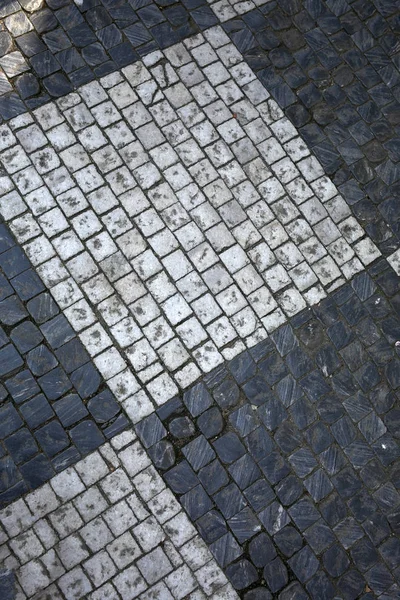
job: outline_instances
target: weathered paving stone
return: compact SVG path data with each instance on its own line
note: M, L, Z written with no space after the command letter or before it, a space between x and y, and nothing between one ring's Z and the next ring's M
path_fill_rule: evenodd
M359 596L367 584L377 595L389 590L396 578L396 548L385 542L396 523L396 513L387 521L385 515L397 505L398 496L396 478L391 485L386 481L398 459L398 417L397 413L398 367L394 344L398 338L398 283L393 269L388 269L386 260L381 265L383 275L373 268L352 279L353 274L362 267L361 263L346 278L352 281L313 310L305 309L300 299L274 289L284 311L290 311L293 304L298 315L291 323L277 329L265 344L259 344L239 355L225 367L212 371L207 359L204 363L211 372L201 383L184 394L183 404L176 403L174 408L160 407L156 414L145 417L155 409L145 395L135 397L133 407L141 409L137 415L131 408L130 416L136 424L137 435L148 449L154 464L162 471L167 470L166 480L181 499L190 517L200 522L212 514L219 525L207 541L212 544L216 558L226 566L226 572L236 588L247 598L268 597L264 587L257 595L257 588L246 593L245 589L264 577L272 592L281 598L306 597L305 588L312 597ZM221 6L201 7L193 17L197 25L205 28L216 22L213 12L225 23L224 28L251 66L256 69L269 67L258 75L266 88L248 88L251 99L268 90L295 123L300 126L305 125L311 113L318 124L304 126L302 135L334 180L354 214L386 256L396 251L396 219L390 217L390 232L381 219L377 220L378 210L388 222L392 209L385 202L386 190L395 185L398 178L394 146L390 146L390 160L386 160L386 140L398 123L396 102L397 88L389 93L379 82L390 77L386 72L395 43L390 35L379 40L386 51L372 49L374 42L372 35L382 36L376 21L388 21L393 29L396 21L390 16L395 9L376 6L381 16L375 21L369 18L377 14L374 3L365 8L356 4L337 7L330 3L309 3L304 7L297 3L267 4L258 8L244 6L240 9L232 2L225 18ZM59 317L57 307L46 292L42 293L43 303L35 296L28 307L29 314L38 316L40 328L26 330L27 348L21 347L21 335L24 331L18 321L4 324L13 328L11 339L24 359L26 352L31 366L63 426L56 407L65 405L64 419L68 420L72 407L88 407L94 420L75 421L67 426L67 435L55 420L46 421L55 416L50 404L37 390L31 394L29 388L6 386L21 415L27 415L41 427L33 433L42 440L41 449L50 457L55 450L60 453L49 461L42 453L21 467L21 472L32 487L44 482L53 472L77 461L80 453L72 446L65 446L71 438L80 452L87 453L101 444L123 416L117 417L119 406L110 393L98 390L100 384L97 370L88 361L98 350L94 344L96 337L100 340L104 332L93 335L91 350L88 355L73 331L81 331L79 319L70 308L75 290L59 289L58 299L71 320L72 328ZM51 13L46 8L41 19L31 19L37 31L50 31L44 37L49 51L39 48L31 63L39 69L47 69L44 85L53 96L61 96L73 89L69 80L56 70L56 61L69 76L66 63L73 60L70 80L76 85L106 74L143 56L156 48L152 41L153 37L163 47L186 37L195 30L180 25L187 22L187 9L180 5L160 11L155 7L125 7L114 11L109 7L69 7L62 11L64 2L52 0L48 5L57 10L57 19L62 28L72 27L69 38L78 46L77 55L63 62L59 57L52 58L52 52L66 50L70 43L66 34L59 28L52 31ZM274 555L265 565L252 565L248 553L243 559L241 551L256 533L259 520L274 539L280 553L292 558L285 564ZM387 566L371 564L362 569L351 555L356 567L344 568L345 560L341 558L343 549L350 550L362 542L363 531L380 552ZM123 335L112 319L122 320L125 316L113 301L107 299L112 291L105 289L100 300L102 318L119 345ZM331 207L330 215L336 224L341 222L340 211L347 217L352 213L345 203L335 206L329 197L332 192L328 182L315 182L310 177L311 194L321 194L324 206ZM154 286L158 294L156 306L149 309L151 302L139 301L132 311L142 327L160 315L157 305L165 301L162 288L168 281L160 279ZM20 278L28 267L23 254L11 247L0 256L1 267L8 277ZM195 345L182 347L172 341L160 354L163 365L184 364ZM88 92L83 99L95 113L103 131L118 120L117 109L104 116L95 105L100 103L105 88L97 89L93 99ZM215 89L213 68L214 50L201 46L202 38L193 42L193 57L202 69L211 62L206 74ZM146 238L153 236L155 252L162 262L163 244L174 244L170 237L157 239L157 221L143 222L139 216L139 228ZM179 134L185 136L185 127L191 129L193 116L181 109L185 102L178 91L169 89L166 95L185 123ZM194 299L185 304L168 300L162 310L171 325L176 326ZM54 196L64 191L63 185L70 186L67 171L54 180L45 173L51 163L46 161L39 166ZM147 194L139 200L145 203L157 176L155 169L149 172L139 164L140 170L134 172ZM129 407L128 374L119 363L114 387ZM223 333L216 328L210 331L207 310L220 310L210 302L201 314L201 325L191 322L191 327L196 326L198 335L205 327L212 340ZM218 52L226 52L228 69L241 59L233 47L218 50L229 38L212 43ZM17 429L3 442L17 462L21 459L15 452L14 440L25 439L25 429ZM245 288L255 280L249 278L249 270L242 264L243 271L234 278L246 298L252 292ZM21 486L17 469L10 460L5 470L14 490L26 491ZM269 113L271 105L264 107L272 130L282 128L283 139L295 135L285 121L275 124ZM6 373L7 382L14 378L19 356L5 343L2 348L9 348L6 357L12 370ZM72 260L71 264L76 270L77 278L87 279L87 269L94 269L92 276L96 274L96 265ZM100 186L103 182L97 171L88 171L94 179L82 177L85 195L92 193L91 186ZM97 260L107 277L113 285L117 274L100 252ZM217 298L229 316L231 302L241 302L237 291ZM191 174L195 171L196 153L203 150L187 148L182 152ZM86 139L89 153L108 182L107 167L99 153L94 156L94 149ZM246 110L250 110L249 104L239 104L236 113L241 129L249 126ZM349 222L340 229L345 239L354 245L351 235L357 236L357 223ZM283 249L273 248L280 261L288 261L291 277L298 276L291 263L293 250L286 255ZM159 365L154 363L139 381L150 389ZM157 406L177 393L177 387L168 387L167 381L156 401ZM195 221L197 230L206 228L207 219L217 218L211 210L205 215L198 211ZM332 222L320 224L312 223L319 236L330 235L336 228ZM334 255L341 257L348 250L342 241L336 248L334 239L325 238ZM225 206L218 212L228 224L241 217L239 207L229 215ZM20 288L14 286L25 306L32 289L22 281ZM107 224L106 229L121 235L125 226L123 218ZM91 326L91 317L83 302L79 307L84 329ZM338 591L313 558L313 551L319 556L323 553L322 566L334 579ZM177 215L169 214L172 232L185 223L185 211L181 209L182 223L172 222ZM146 82L139 94L144 104L148 105L154 91L146 92ZM297 208L274 206L273 214L282 216ZM16 315L7 310L6 319L13 321L21 316L22 326L26 323L27 313ZM130 219L135 219L136 215L127 195L123 200ZM294 173L276 165L272 171L290 179ZM6 62L5 68L25 68L19 57L13 57L14 63ZM206 109L219 133L219 113ZM232 256L224 256L234 276L237 269ZM186 294L193 292L193 283L189 276L183 287ZM21 462L30 460L29 449L34 447L26 436L26 453ZM281 274L267 274L276 285L282 285ZM182 57L174 56L175 67L188 60L183 49ZM112 179L117 198L122 192L119 179ZM132 340L122 348L137 341L131 325L126 339ZM50 115L48 128L59 125L57 115ZM322 539L319 551L312 546L319 531ZM235 155L240 161L241 144L231 145ZM132 356L145 356L143 342ZM324 90L330 72L336 84ZM71 118L72 129L84 129L83 125ZM364 30L355 14L366 22L371 35ZM151 143L135 129L143 144L151 148ZM150 269L151 277L155 275L159 267L156 260ZM136 261L135 268L145 269L150 263ZM57 356L63 367L56 367L49 356ZM68 171L74 172L76 165L64 159ZM271 330L283 322L278 312L273 314L277 319ZM124 110L124 100L114 98L119 110ZM262 298L259 306L269 306L271 298ZM106 367L114 375L109 365L117 356L110 354ZM186 277L184 260L179 266L181 276ZM234 326L243 327L248 312ZM84 289L85 297L94 292L88 284ZM45 53L48 59L41 65L39 52ZM241 174L223 172L228 180ZM361 83L354 82L351 70L355 70ZM303 534L311 548L301 547ZM293 146L290 151L285 147L288 155L302 150ZM101 45L109 51L116 63L111 62ZM36 48L32 35L26 47ZM2 113L3 117L13 116L14 103L11 111ZM213 261L212 253L206 254L201 259ZM127 262L118 260L119 268L127 268ZM127 288L116 286L119 293L128 293ZM179 197L182 202L190 202L183 192ZM150 357L152 353L146 348L145 366ZM235 95L227 97L227 104L235 102ZM366 66L369 61L377 70L373 72ZM53 322L58 325L56 333L52 338ZM213 509L214 505L221 510L224 519ZM397 270L395 259L390 258L389 263ZM88 226L97 227L96 216ZM201 189L209 181L199 179ZM274 189L265 188L264 194L274 193ZM268 311L262 318L271 323ZM259 43L269 52L259 52ZM325 278L325 263L319 274ZM317 210L317 205L310 201L311 210ZM102 36L97 32L114 28ZM77 57L89 65L84 69ZM247 143L244 147L248 151L255 147ZM374 251L366 247L364 257ZM300 582L287 583L293 579L293 573ZM190 331L185 333L187 341L194 332ZM349 66L337 68L342 60ZM80 400L67 405L68 398ZM293 228L290 237L300 235ZM207 524L203 529L198 525L206 538ZM290 556L287 548L291 543L293 552ZM372 200L363 200L364 191ZM391 72L394 88L396 73ZM229 93L240 93L233 86ZM354 124L361 117L366 123ZM143 109L144 121L150 118ZM7 294L5 308L11 303ZM271 228L271 236L280 234ZM178 434L173 438L174 423ZM238 188L236 198L243 198ZM66 102L75 103L72 95ZM138 54L132 54L132 47L138 50ZM380 143L371 142L374 135ZM171 72L161 77L174 77ZM172 37L170 23L175 27ZM132 189L134 180L126 185ZM299 67L293 66L293 56ZM104 287L110 283L103 278ZM335 574L329 572L328 562ZM54 226L59 225L54 215ZM3 495L4 502L11 497ZM338 546L331 545L336 538ZM360 179L358 185L352 177ZM82 240L86 239L86 233L82 233ZM138 388L133 384L134 395ZM295 122L303 117L305 122ZM196 372L191 382L200 374ZM331 539L328 532L337 537ZM228 20L236 15L234 22ZM191 50L189 41L185 46ZM92 194L90 204L95 202ZM91 252L100 248L93 246ZM75 217L73 212L66 217ZM89 381L85 383L87 372ZM216 351L212 348L210 356ZM227 352L224 359L231 355Z

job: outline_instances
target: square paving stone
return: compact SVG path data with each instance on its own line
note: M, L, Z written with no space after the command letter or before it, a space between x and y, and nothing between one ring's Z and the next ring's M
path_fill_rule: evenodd
M293 557L289 559L288 563L295 574L299 580L303 583L307 581L315 574L319 567L319 561L308 546L306 546L296 553Z
M187 512L191 520L195 521L213 508L213 503L202 486L198 485L190 490L180 498L180 501Z
M0 376L4 376L10 374L22 365L23 361L21 357L13 345L9 344L0 349Z
M85 399L96 393L101 383L101 378L99 373L90 361L78 369L71 373L70 378L74 387L80 396Z
M275 493L269 485L264 479L260 479L243 491L249 503L256 512L259 512L275 499Z
M319 554L329 546L336 540L335 536L332 531L323 519L318 521L304 532L304 535L308 543L315 553Z
M54 350L58 348L75 337L75 333L64 315L59 314L41 325L41 330L46 338L47 341Z
M42 454L39 454L20 467L20 471L27 484L33 489L37 488L54 476L55 472L49 460Z
M97 423L102 424L112 420L120 410L120 406L113 395L107 388L92 398L87 403L87 407Z
M43 394L41 394L24 403L20 408L21 413L28 426L33 429L42 424L54 416L54 413L50 405Z
M272 453L259 461L259 466L269 482L273 484L273 485L277 483L282 479L288 474L290 470L286 462L282 456L277 452L272 452Z
M245 454L245 449L243 445L237 435L233 433L227 433L216 440L213 445L221 461L224 463L230 464Z
M303 544L303 540L301 536L297 530L293 526L289 524L282 529L277 532L274 536L274 540L280 551L287 557L291 556L301 548Z
M19 322L23 319L28 315L23 305L19 299L15 295L6 298L0 302L0 322L4 325L14 325Z
M282 480L276 487L276 493L279 499L284 506L289 506L299 499L304 492L304 488L300 480L293 475L289 475L289 476Z
M191 388L190 390L184 393L183 397L183 401L189 410L191 414L195 417L199 415L212 405L212 400L210 395L207 389L204 384L200 383Z
M91 359L90 358L82 343L78 338L74 338L56 350L55 354L62 365L68 374L80 367Z
M135 428L138 435L144 446L148 448L159 441L166 436L167 432L165 428L160 420L155 413L147 417L140 422Z
M191 489L199 483L199 481L196 475L187 461L184 460L176 466L171 469L166 473L164 477L168 484L175 493L181 494L185 493Z
M52 457L69 445L69 439L63 428L61 426L59 422L55 421L51 421L50 423L42 427L35 432L35 436L40 446L49 457Z
M59 312L58 308L56 304L52 298L49 293L45 292L29 301L27 305L27 309L35 321L39 323L43 323L48 320L54 316Z
M213 494L228 483L229 479L227 473L225 469L218 460L214 460L200 470L198 475L199 479L209 494Z
M25 254L18 246L15 246L10 249L4 253L0 254L0 266L3 270L4 274L9 278L13 278L29 268L31 266L29 261Z
M22 463L27 461L37 453L39 449L34 439L27 429L24 428L19 430L4 441L5 446L7 450L16 464Z
M230 474L239 487L242 490L248 487L258 479L260 478L261 472L256 463L249 454L245 454L231 465L228 470Z
M10 335L11 340L13 341L17 348L21 353L27 352L38 345L42 340L43 336L37 327L33 323L26 321L13 329Z
M69 431L72 440L79 452L83 455L85 455L91 452L105 442L104 436L101 431L93 421L89 420L84 420Z
M71 389L72 385L67 375L61 367L57 367L38 379L38 383L49 400L56 400L62 396Z
M43 375L48 372L55 367L58 363L56 358L47 348L47 347L42 344L31 351L27 354L26 360L28 365L30 369L34 375L39 376Z
M45 289L43 284L36 273L31 269L29 269L11 280L11 284L12 284L18 295L24 302L32 298L41 292Z
M14 293L14 291L10 284L9 284L7 279L1 274L0 275L0 300L3 300Z
M197 520L196 524L199 530L202 537L208 545L209 544L220 538L227 532L227 528L225 520L220 513L214 510L211 510L203 516Z
M249 507L246 507L228 520L228 524L234 535L240 544L242 544L251 538L261 530L261 524L254 513Z
M258 568L262 568L277 556L276 551L274 546L269 536L265 533L259 533L249 544L249 552L252 563Z
M53 405L54 409L63 426L68 427L76 423L89 414L80 397L76 394L70 394L57 401Z
M218 493L214 494L213 498L219 509L226 519L230 518L241 510L246 506L246 502L244 497L238 487L233 483L225 487Z
M188 461L195 471L197 471L213 460L216 456L214 450L204 436L200 435L194 440L189 443L182 448L182 451Z
M281 589L286 585L288 581L288 577L287 570L284 564L281 559L278 557L272 561L265 566L263 573L265 579L267 583L269 588L273 593L277 592Z
M243 551L238 544L234 538L231 533L227 533L217 540L210 545L210 549L216 560L223 569L241 555Z
M303 531L312 525L319 520L321 516L320 514L311 500L307 498L304 498L295 503L293 506L288 509L290 515L293 520L299 529Z
M0 459L0 467L2 471L2 479L0 482L0 491L4 492L16 485L21 478L21 476L13 460L8 456ZM2 494L2 495L5 500L5 494ZM22 488L22 492L27 490L23 489ZM20 491L20 488L17 489Z
M29 370L19 371L19 373L6 381L6 386L15 403L19 404L39 393L40 389Z

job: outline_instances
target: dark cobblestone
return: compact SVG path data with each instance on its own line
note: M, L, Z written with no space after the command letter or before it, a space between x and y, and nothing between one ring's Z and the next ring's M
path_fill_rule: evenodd
M205 379L208 383L196 386L186 397L201 393L208 408L213 390L230 390L229 380L235 379L238 390L234 405L218 393L216 403L225 405L222 431L213 432L213 420L205 420L202 414L194 417L195 429L184 429L192 441L183 448L184 462L179 444L175 441L176 465L165 474L166 481L181 498L188 513L196 522L202 534L238 591L257 585L264 579L272 592L290 596L288 579L298 579L296 593L316 598L355 597L368 585L377 595L392 585L397 573L397 544L391 536L397 529L396 511L400 505L399 478L391 481L391 467L397 464L399 452L396 409L392 408L394 401L377 403L376 398L394 395L398 387L396 368L374 367L371 358L371 342L360 325L369 320L378 341L384 341L393 349L393 329L398 323L397 303L393 304L400 282L385 261L378 270L375 266L313 309L274 332L271 342L252 351L255 360L246 352L225 370L219 369ZM303 331L312 322L312 331L336 330L334 347L322 344L323 354ZM176 418L177 398L164 405L160 417L166 429L175 428L174 421L185 419L185 411ZM386 311L367 314L366 306L370 297L383 298L385 293L380 284L389 281ZM299 401L308 401L314 416L308 422L299 421L292 409ZM351 302L359 317L352 319L342 308ZM358 304L354 304L354 291L358 292Z
M111 393L105 389L100 376L74 332L47 292L22 251L16 245L6 226L2 224L0 228L0 270L2 297L0 304L0 325L6 328L0 350L0 376L4 385L0 409L0 437L5 472L0 491L0 506L4 506L28 490L39 486L57 471L62 470L96 448L108 438L124 429L129 422L125 418L118 420L121 410ZM17 266L3 257L13 250ZM59 360L65 368L66 373L59 364Z

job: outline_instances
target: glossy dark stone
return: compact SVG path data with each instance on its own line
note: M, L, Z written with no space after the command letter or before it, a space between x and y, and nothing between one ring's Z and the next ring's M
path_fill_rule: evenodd
M28 366L34 375L39 376L43 375L55 367L58 363L56 358L43 344L29 352L26 358Z
M212 405L212 400L208 391L204 384L200 383L192 388L187 392L183 396L183 401L189 410L191 414L195 417L199 415Z
M235 540L231 533L227 533L217 540L210 545L210 549L215 558L219 565L223 568L232 562L242 554L242 550Z
M41 326L41 330L49 343L55 350L75 337L75 333L65 317L61 313L52 319L47 321Z
M226 487L224 487L221 491L214 495L214 500L217 505L219 509L226 519L230 518L241 510L246 506L246 502L244 496L236 485L232 483Z
M19 322L27 316L27 313L23 305L20 301L16 296L11 296L0 302L0 322L4 325L13 325Z
M196 524L204 540L209 544L213 542L225 534L227 530L225 519L223 518L221 514L214 510L211 510L199 519L197 520Z
M160 469L164 471L170 468L174 465L175 461L175 452L173 446L170 442L165 440L161 440L154 445L148 450L152 461L155 466ZM129 423L124 420L123 429ZM106 436L108 436L108 433L106 429Z
M66 427L70 426L78 422L83 418L88 415L88 411L80 398L77 394L70 394L57 401L53 405L54 409L63 426Z
M38 452L38 448L34 439L27 429L23 428L18 430L18 431L6 439L4 443L7 450L16 464L28 461L31 458Z
M180 500L183 506L192 520L195 521L209 511L210 511L213 506L213 504L211 500L202 486L198 485L190 490L180 498Z
M169 424L169 431L175 438L180 439L184 439L192 436L195 432L195 428L193 422L187 417L179 417L172 420Z
M203 434L208 438L212 438L219 434L222 430L224 426L224 420L220 411L217 407L212 407L199 416L197 420L197 425Z
M199 479L209 494L213 494L229 482L228 475L225 469L218 460L214 460L200 470L198 475Z
M52 298L49 293L45 292L29 301L27 305L27 309L36 322L43 323L58 313L58 309L57 306Z
M62 396L66 392L71 389L72 385L68 377L61 367L57 367L51 371L38 379L39 384L48 399L55 400Z
M42 427L35 432L35 436L40 446L50 458L66 447L69 443L69 439L61 425L56 421L51 421L50 423Z
M183 461L171 469L165 474L165 478L172 490L176 493L184 493L188 491L198 484L198 479L188 462Z
M79 451L84 455L92 451L104 443L104 437L100 430L93 421L85 420L80 423L70 430L70 435L73 442Z
M71 381L74 387L81 397L85 399L96 393L100 385L101 381L100 375L91 362L88 362L73 372L70 376Z
M249 487L253 483L261 476L260 470L255 462L249 454L245 454L231 465L228 470L230 474L241 490Z
M226 569L226 573L233 586L237 590L241 590L246 588L255 582L258 578L258 574L256 570L252 564L247 560L243 559L231 565Z
M186 458L196 472L214 459L216 455L213 449L204 436L200 435L195 439L191 442L183 447L182 450L183 453Z
M263 404L268 401L272 397L272 393L271 389L264 378L256 375L249 380L243 387L244 391L249 402L254 405L258 406Z
M155 413L146 418L136 425L136 432L144 446L148 448L158 442L167 435L167 431ZM114 414L115 409L118 413L119 408L115 400L110 392L106 391L101 393L88 402L88 407L96 419L96 413L100 414L105 412L104 417L105 421L110 419ZM110 415L106 414L111 411ZM96 406L99 404L101 405L100 407Z
M27 424L32 429L42 424L52 417L54 413L50 405L43 394L39 394L32 399L26 402L20 407L20 411Z
M49 460L42 454L39 454L20 467L20 471L26 483L33 489L40 487L45 482L54 476L55 472Z
M288 581L288 577L287 570L284 564L281 559L278 557L266 565L263 571L263 575L267 583L270 590L274 593L279 591L285 586Z

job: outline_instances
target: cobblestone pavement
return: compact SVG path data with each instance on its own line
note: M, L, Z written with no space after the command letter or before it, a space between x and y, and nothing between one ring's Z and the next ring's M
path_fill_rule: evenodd
M400 14L395 2L250 1L43 0L6 0L0 5L0 297L0 595L2 599L150 599L344 600L400 598L400 324L399 171L400 145Z

